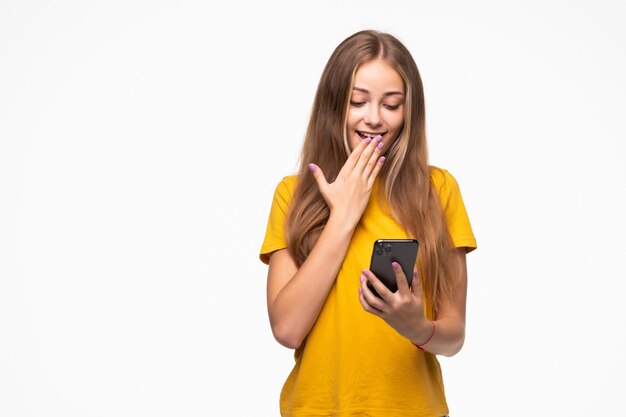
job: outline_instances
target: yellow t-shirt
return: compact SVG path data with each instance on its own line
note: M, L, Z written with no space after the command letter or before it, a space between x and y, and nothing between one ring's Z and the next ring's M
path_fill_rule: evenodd
M359 303L358 290L361 271L368 268L374 241L381 238L392 239L408 238L406 234L398 224L382 210L378 202L376 184L364 213L355 230L344 260L319 316L304 342L295 352L295 364L282 389L280 400L281 416L404 417L439 417L448 413L440 366L435 355L420 350L381 319L365 311ZM431 178L440 197L451 236L456 247L476 248L476 243L457 182L451 174L442 169L431 167ZM296 185L297 176L287 176L276 187L260 258L265 263L269 263L269 255L274 251L285 248L284 223L291 198Z

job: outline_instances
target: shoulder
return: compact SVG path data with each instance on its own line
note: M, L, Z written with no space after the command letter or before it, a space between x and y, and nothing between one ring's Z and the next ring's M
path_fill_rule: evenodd
M274 200L280 201L284 203L288 203L292 198L297 182L298 175L289 175L283 177L277 184L274 191Z
M293 175L289 175L282 178L281 183L284 183L288 188L293 189L294 189L297 182L298 177L297 173Z
M431 183L432 183L434 191L439 195L442 206L446 209L455 207L463 204L459 185L456 179L448 170L434 166L430 166Z
M276 187L276 191L279 192L285 193L290 196L292 195L295 189L297 182L298 175L289 175L283 177L279 182Z
M435 166L429 166L430 170L431 181L436 191L440 192L453 189L458 188L458 184L455 178L448 170Z

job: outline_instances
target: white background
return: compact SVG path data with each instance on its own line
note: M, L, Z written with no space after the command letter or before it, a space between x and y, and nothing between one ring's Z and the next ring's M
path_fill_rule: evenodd
M266 268L258 259L274 187L283 176L293 173L319 76L330 53L343 38L364 27L385 30L401 38L413 53L425 84L431 163L448 169L458 179L480 248L468 256L470 282L466 347L454 358L441 358L452 416L583 416L624 415L625 335L624 281L626 93L626 8L621 1L432 2L330 1L309 2L194 2L190 1L0 1L0 416L277 416L279 391L293 363L292 352L273 341L265 307Z

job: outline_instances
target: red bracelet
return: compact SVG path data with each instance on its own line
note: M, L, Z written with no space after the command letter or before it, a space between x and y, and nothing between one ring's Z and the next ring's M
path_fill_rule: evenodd
M430 335L426 341L419 345L418 345L414 343L415 346L419 349L423 351L425 350L421 347L427 344L430 341L434 335L436 330L436 326L434 322L434 321L429 320L429 321L432 325L432 331Z

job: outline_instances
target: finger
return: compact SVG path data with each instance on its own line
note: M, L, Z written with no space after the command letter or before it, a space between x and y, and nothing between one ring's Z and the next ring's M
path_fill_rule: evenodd
M363 293L363 288L359 287L359 301L364 310L374 315L382 318L383 314L381 311L375 308L367 302Z
M375 151L380 150L377 148L382 138L380 135L374 138L363 151L359 157L358 161L354 169L358 172L363 173L368 162Z
M371 174L376 167L383 148L383 143L381 139L376 146L374 150L367 161L362 174L365 179L368 179Z
M376 162L377 163L383 150L384 145L382 136L378 135L374 139L377 143L367 162L363 171L363 177L368 178L376 166Z
M316 165L312 163L311 162L308 166L311 171L313 176L317 183L321 193L324 195L327 188L329 184L328 184L321 168Z
M354 170L354 169L358 162L363 152L367 148L369 144L372 140L371 138L366 138L357 145L352 151L342 169L346 169L350 171Z
M386 304L371 291L367 284L367 280L365 276L361 275L361 285L359 288L359 293L371 308L375 309L378 314L376 315L382 315L386 310Z
M414 296L420 300L422 300L423 296L423 290L421 280L419 277L419 273L416 269L413 273L412 281L411 286L411 291Z
M365 277L367 281L369 281L376 291L380 296L385 303L386 304L390 304L392 300L393 294L387 287L387 286L380 281L371 271L367 270L363 270L362 272ZM368 290L372 296L378 298L372 292Z
M410 291L406 276L402 268L399 263L394 261L392 264L392 268L395 274L398 291L403 294L405 293L409 293Z
M377 161L374 167L374 168L370 174L368 180L368 186L373 186L374 182L380 171L381 170L385 160L385 156L380 156Z

